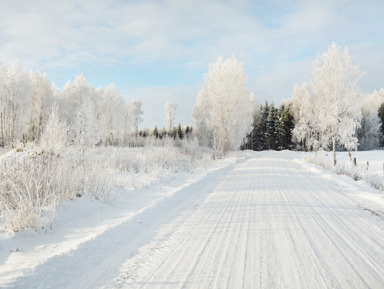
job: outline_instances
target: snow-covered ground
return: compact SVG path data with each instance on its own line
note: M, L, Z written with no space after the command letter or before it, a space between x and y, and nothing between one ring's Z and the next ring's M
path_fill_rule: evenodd
M377 172L383 174L384 154L384 150L374 150L372 151L355 151L351 152L352 161L356 157L356 164L367 170L367 162L369 162L368 170L373 172ZM343 162L350 163L349 152L337 152L336 154L338 162ZM332 164L332 152L319 152L316 154L323 156L328 156L327 160ZM312 153L315 154L317 153Z
M370 171L373 171L384 175L383 165L384 163L384 150L375 150L373 151L361 151L351 152L352 158L356 158L356 163L361 166ZM337 155L339 159L340 160L345 161L349 161L349 157L348 152L338 152ZM367 169L367 162L369 162L368 167Z
M43 234L25 230L16 234L4 233L0 234L0 288L283 288L384 288L384 195L362 181L356 182L350 177L332 173L303 161L304 153L284 152L245 152L217 163L216 167L195 172L174 173L154 186L144 187L121 197L113 207L85 197L66 203L59 208L52 228Z
M376 150L374 151L359 151L350 153L346 152L337 152L337 163L335 167L333 164L333 159L332 152L321 152L307 153L305 157L307 160L315 164L323 167L338 174L343 174L351 177L355 180L365 182L371 185L371 186L384 192L384 150Z

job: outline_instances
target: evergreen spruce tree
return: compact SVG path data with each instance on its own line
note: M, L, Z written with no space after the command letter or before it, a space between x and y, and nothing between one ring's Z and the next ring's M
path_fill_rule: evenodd
M160 132L159 135L160 139L162 139L167 136L167 133L164 127Z
M173 140L175 140L178 134L178 131L176 127L175 127L171 130L170 135L171 136Z
M185 130L185 136L187 139L191 131L188 125Z
M157 126L155 126L155 128L153 132L153 136L157 137L155 138L158 139L159 137L159 132Z
M267 149L266 140L266 135L268 126L269 106L268 102L266 102L265 106L261 106L261 110L262 112L261 116L259 120L258 129L257 128L255 139L256 137L256 150L261 151Z
M177 130L177 134L179 139L182 140L184 138L184 134L180 124L179 123Z
M384 103L380 105L378 111L378 115L381 122L380 129L380 143L381 147L384 147Z
M284 122L283 115L285 110L285 106L283 105L281 105L278 109L278 127L277 138L277 142L276 146L277 150L284 150L285 148L285 142L284 133L285 135L284 126Z
M256 115L254 115L253 125L253 129L249 135L248 142L248 149L259 151L265 149L265 123L266 125L265 118L265 107L262 105L260 105L260 113Z
M270 104L269 111L267 121L267 126L265 135L266 139L266 145L268 149L272 150L276 149L277 138L278 128L278 115L273 103Z
M293 148L292 137L292 131L294 127L294 120L293 116L290 111L290 108L283 105L279 108L279 122L278 143L278 149L281 150L287 149L291 149Z
M293 149L294 146L292 140L292 131L294 127L294 117L290 110L290 106L287 107L282 105L277 109L275 108L273 102L270 106L267 102L265 105L260 105L260 114L254 115L253 124L253 129L248 135L242 146L242 149L248 149L258 151L269 149L275 149L280 150L289 149Z

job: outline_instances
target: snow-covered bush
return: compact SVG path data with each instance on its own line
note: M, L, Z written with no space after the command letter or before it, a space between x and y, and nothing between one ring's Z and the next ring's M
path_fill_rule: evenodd
M76 193L76 169L67 161L59 157L55 157L50 154L39 154L31 155L25 152L16 153L12 150L9 157L3 156L0 162L0 223L4 229L17 231L22 229L31 228L37 230L41 227L49 227L54 215L56 206L65 199L69 199L74 197ZM51 215L44 222L40 222L43 215Z
M105 148L98 148L97 160L105 165L108 165L111 170L117 170L123 172L129 172L134 173L143 172L152 177L156 177L167 174L183 171L191 171L195 168L208 165L212 160L212 152L210 149L198 147L196 142L187 140L183 141L180 147L172 145L172 142L162 141L157 142L153 137L150 142L144 147L122 148L111 147Z
M103 147L89 148L83 152L80 148L74 147L61 150L59 154L47 153L35 146L29 146L18 152L14 149L0 157L0 229L17 231L30 228L37 230L49 228L55 214L55 208L64 201L83 196L113 204L117 197L126 190L134 190L151 184L160 178L171 173L191 171L202 166L206 166L212 162L212 150L195 147L197 142L183 141L180 147L174 146L170 143L164 142L152 146L131 148Z

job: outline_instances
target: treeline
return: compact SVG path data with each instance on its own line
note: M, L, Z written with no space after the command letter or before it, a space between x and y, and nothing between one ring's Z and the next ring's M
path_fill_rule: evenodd
M334 162L336 165L336 150L369 150L383 147L383 125L382 112L378 113L379 108L384 102L384 90L375 91L371 94L364 94L360 89L358 83L363 75L358 66L353 63L347 47L343 48L332 43L326 52L317 56L313 66L312 77L305 83L295 86L291 99L284 102L284 106L277 108L273 104L255 107L255 99L253 93L249 96L246 86L246 76L242 65L234 58L224 60L220 58L214 63L208 65L209 70L205 77L205 81L198 95L193 114L195 131L200 145L206 145L213 148L215 157L221 158L227 151L239 148L257 150L273 150L292 149L309 151L332 150Z
M292 138L292 131L294 127L294 119L289 106L281 105L280 107L276 108L273 102L269 105L267 101L264 105L260 105L254 114L252 127L252 131L248 134L244 143L241 147L241 149L246 149L258 151L267 150L277 150L294 149L295 147Z
M74 81L68 81L61 90L50 82L46 74L25 70L18 61L9 66L0 62L0 147L8 147L12 148L29 143L44 145L51 150L73 145L79 145L83 147L104 146L143 146L148 135L159 139L170 138L174 140L188 138L192 131L192 127L173 127L174 117L176 106L169 102L165 107L167 129L148 129L139 131L139 125L142 121L142 103L136 99L126 101L122 98L118 89L111 84L103 88L95 88L89 85L83 75L77 76Z
M253 117L252 130L246 137L241 147L242 151L244 149L257 151L268 150L306 150L305 143L293 135L293 131L300 118L299 112L295 111L295 97L276 108L273 102L270 104L267 102L256 109ZM379 149L384 147L384 90L375 91L371 94L362 96L362 100L361 111L362 115L360 127L356 131L359 144L358 150L366 150ZM339 145L338 150L344 150ZM379 105L382 100L383 102Z
M182 127L180 123L178 126L174 127L170 130L164 129L166 128L158 129L156 125L153 130L146 128L148 129L143 129L139 131L139 136L144 138L149 137L154 137L155 139L159 139L161 140L165 138L170 138L174 140L182 140L190 137L193 131L193 130L192 126L190 126Z
M371 94L361 94L357 84L359 74L356 67L350 64L348 51L332 44L327 52L317 60L326 64L315 67L318 73L307 83L295 87L291 98L278 107L273 103L258 104L253 93L249 94L246 84L246 75L242 65L234 57L225 60L221 58L208 66L209 70L205 76L203 85L197 96L193 112L193 126L174 126L176 105L170 102L165 104L164 128L139 129L143 114L141 102L135 99L124 101L118 90L111 84L102 89L89 86L84 76L80 75L60 89L50 82L45 74L26 70L17 62L10 66L0 63L0 147L15 147L29 142L45 146L51 150L73 145L84 147L105 146L144 146L150 138L160 144L168 140L179 142L186 139L196 140L201 147L209 147L213 149L214 158L221 158L227 151L241 149L258 150L314 150L335 148L369 150L384 147L384 90L375 91ZM335 71L327 67L330 62L340 67ZM352 79L348 72L352 69L356 69L356 76ZM335 75L344 80L328 85L335 80ZM333 86L341 90L336 93ZM345 91L347 82L350 87Z

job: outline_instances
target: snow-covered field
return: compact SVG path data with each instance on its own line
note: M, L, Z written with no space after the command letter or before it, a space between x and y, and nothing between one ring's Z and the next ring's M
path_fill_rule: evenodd
M338 174L343 174L351 177L357 181L362 181L368 183L373 187L382 191L384 191L384 150L376 150L374 151L358 151L350 153L346 152L337 152L337 162L336 166L333 166L332 152L320 152L308 153L305 158L309 161L326 169L334 172ZM354 162L356 159L356 165Z
M372 288L384 288L384 194L362 181L355 182L350 176L338 175L304 161L304 153L271 152L243 152L216 163L214 167L192 172L174 172L154 185L139 188L123 196L112 206L85 197L66 202L57 209L52 228L45 232L23 231L16 233L3 232L0 236L0 288L7 288ZM358 153L357 159L368 159L374 168L379 152ZM341 154L339 160L349 157Z

